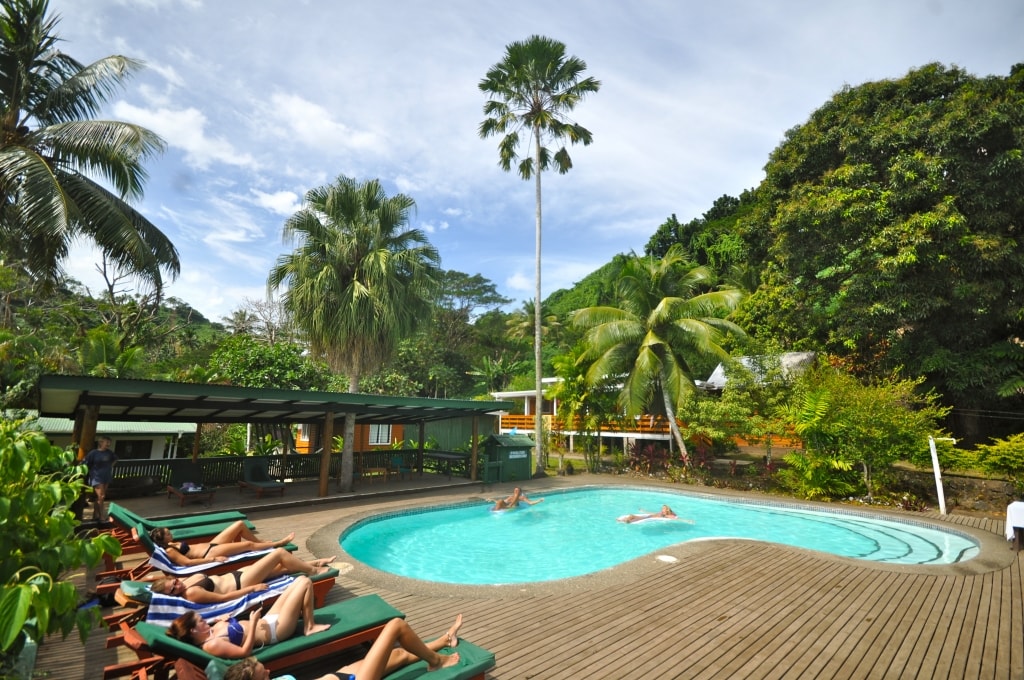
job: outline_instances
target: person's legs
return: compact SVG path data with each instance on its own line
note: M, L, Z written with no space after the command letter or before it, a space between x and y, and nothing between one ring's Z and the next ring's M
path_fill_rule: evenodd
M457 652L449 655L440 655L437 651L448 645L449 636L456 640L457 629L461 624L461 614L448 634L428 644L423 642L403 619L398 618L390 620L365 657L361 660L338 669L342 672L354 674L357 680L379 680L386 675L419 659L426 661L430 670L452 665L458 662L459 656ZM393 649L396 642L400 645L401 649Z
M300 572L311 575L319 573L326 568L324 564L328 563L335 558L327 558L327 562L316 560L311 563L304 561L282 548L276 548L253 564L241 568L241 583L243 587L254 585L263 582L269 577L283 574Z
M105 498L108 485L104 483L94 485L95 499L94 519L97 521L105 521Z
M279 640L289 639L294 633L297 627L298 619L302 617L304 625L304 634L308 635L330 628L327 624L316 624L314 620L313 584L306 576L300 576L292 583L271 607L267 614L278 614L277 634Z

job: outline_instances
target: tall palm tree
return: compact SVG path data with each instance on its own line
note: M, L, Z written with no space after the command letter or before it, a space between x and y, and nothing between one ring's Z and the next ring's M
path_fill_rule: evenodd
M562 175L572 168L572 161L564 145L553 153L544 143L551 142L589 145L592 141L592 132L569 119L568 115L585 96L600 90L600 81L583 75L587 63L574 56L567 56L565 44L544 36L534 35L525 40L508 44L503 60L491 67L479 85L480 90L490 97L483 108L486 119L478 126L481 138L499 135L499 165L508 172L515 163L519 174L524 180L535 179L535 306L534 333L536 412L535 426L537 473L543 475L542 432L542 386L541 245L542 223L541 172L553 166ZM525 138L526 148L533 147L526 155L520 157L519 149Z
M610 376L625 376L618 398L619 406L627 416L663 411L685 463L689 465L689 456L675 417L680 405L695 388L691 366L696 358L710 356L725 358L727 353L720 344L729 335L742 336L742 330L725 318L742 299L742 291L731 287L715 287L714 275L707 267L690 265L681 246L674 245L662 259L632 255L625 260L615 279L617 305L580 309L573 315L573 324L586 330L584 341L588 349L583 358L592 362L587 371L587 382L598 385Z
M4 0L0 5L0 227L0 258L6 266L17 266L30 273L40 283L53 283L62 277L61 262L68 254L71 241L80 235L90 239L125 272L139 276L161 290L164 272L175 278L181 269L175 247L158 228L127 203L141 197L146 175L143 162L163 150L163 142L155 133L136 125L117 121L93 120L107 99L142 63L122 56L109 56L86 66L59 50L55 28L60 18L49 14L48 0ZM114 191L99 184L94 177L105 179Z
M314 353L324 358L332 369L347 375L350 392L357 392L360 378L379 369L392 355L401 339L411 336L420 321L429 318L434 293L440 274L440 256L421 230L409 228L410 214L416 203L403 193L388 198L377 179L360 183L351 178L339 177L335 183L307 191L304 207L287 220L284 227L284 239L297 244L294 252L280 256L267 281L270 291L285 286L281 300L293 316L295 324L304 331ZM351 489L355 420L354 414L346 414L342 466L343 489ZM321 495L326 494L326 479L321 479Z

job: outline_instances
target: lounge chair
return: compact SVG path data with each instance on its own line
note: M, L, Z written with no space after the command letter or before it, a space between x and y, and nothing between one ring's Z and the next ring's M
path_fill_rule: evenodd
M240 491L249 488L255 491L258 499L262 498L265 493L279 493L283 496L285 484L269 477L267 460L260 458L245 458L243 462L242 473L244 478L238 482Z
M268 607L294 579L294 575L284 575L268 580L268 590L258 591L226 602L201 604L195 603L178 596L155 593L149 590L151 583L130 581L121 583L114 597L121 608L103 617L110 629L124 622L132 625L143 620L153 624L167 626L173 619L190 610L198 611L204 618L212 619L225 615L238 615L259 602ZM314 607L322 607L339 574L337 569L329 569L322 573L309 576L313 585Z
M224 511L203 513L180 517L156 520L146 518L116 503L110 502L108 508L110 519L120 527L128 531L137 526L143 527L147 532L155 528L169 528L175 533L183 529L201 526L211 528L215 525L220 527L215 531L211 531L208 535L212 536L236 521L244 519L250 528L254 528L253 524L246 519L246 515L238 511Z
M489 651L460 638L458 646L455 650L445 648L444 653L458 651L460 658L458 664L433 671L428 671L426 662L420 661L405 667L385 676L384 680L410 680L422 678L426 680L484 680L486 671L495 666L495 655ZM179 659L173 664L178 678L182 680L220 680L228 668L226 664L218 660L211 661L204 671L185 659Z
M222 574L251 563L268 553L270 549L251 551L231 556L222 562L212 562L183 567L174 563L163 548L155 544L147 533L137 526L134 534L150 557L148 561L132 568L108 570L96 574L96 593L100 595L112 593L117 589L121 580L139 580L156 569L170 575L179 576L197 573ZM290 551L298 550L298 546L290 542L282 547Z
M407 474L411 480L412 477L413 469L411 465L406 462L406 458L401 455L391 456L388 475L397 474L400 480L404 479Z
M255 529L255 525L246 519L244 514L234 511L163 520L149 520L115 503L109 503L108 516L116 527L110 532L121 544L123 555L145 552L145 548L131 532L133 528L145 527L147 532L153 528L160 527L169 527L177 538L193 542L202 542L217 535L236 521L244 520L249 529ZM108 562L107 569L113 569L113 565ZM204 517L212 521L201 521Z
M208 505L212 503L216 492L215 488L203 486L201 469L197 464L190 462L180 462L171 468L171 478L166 488L168 497L176 496L179 500L179 506L184 507L186 499L193 501L203 501Z
M376 594L352 598L317 609L315 615L316 622L331 624L329 629L309 636L298 634L291 638L256 650L253 654L273 673L331 655L377 638L390 619L405 616ZM147 648L145 652L163 657L169 665L181 657L204 670L213 660L227 666L236 662L218 659L192 644L178 640L167 634L166 628L140 621L134 628L134 633L141 637ZM118 643L108 641L108 647Z

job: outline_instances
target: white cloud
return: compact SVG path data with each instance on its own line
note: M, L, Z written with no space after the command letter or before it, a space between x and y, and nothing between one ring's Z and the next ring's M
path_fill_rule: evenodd
M202 170L208 169L212 163L217 163L255 169L257 164L249 153L237 151L223 136L208 137L205 131L207 121L205 115L197 109L192 107L175 110L165 108L149 109L138 107L122 101L114 105L114 115L121 119L141 125L155 132L165 139L169 146L183 150L185 154L185 162L192 167Z
M263 192L256 189L251 189L251 194L255 195L255 204L276 214L289 217L299 210L302 205L301 198L294 192L285 190L272 193Z
M278 92L271 95L269 105L262 111L270 126L264 127L264 131L316 150L330 154L336 154L349 150L380 150L381 141L377 134L370 131L354 129L342 122L335 120L327 109L298 95Z

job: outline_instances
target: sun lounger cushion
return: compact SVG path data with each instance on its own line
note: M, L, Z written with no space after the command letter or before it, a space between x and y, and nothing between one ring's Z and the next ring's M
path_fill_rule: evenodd
M202 525L223 524L222 529L239 520L246 520L246 516L238 511L225 511L197 514L184 517L158 520L148 519L112 501L108 506L108 513L111 520L128 529L136 525L140 525L147 531L159 527L169 528L173 531L183 528Z
M377 595L372 594L349 599L320 608L315 611L315 620L319 623L329 623L331 628L310 636L298 634L289 639L262 648L254 652L254 656L265 664L307 650L315 649L337 639L347 637L373 627L382 626L391 619L398 617L404 618L404 614L390 605ZM168 635L165 628L142 622L134 628L144 639L147 645L157 653L173 658L182 657L205 669L210 661L217 660L229 666L235 661L220 660L189 643L180 641Z
M429 680L470 680L479 676L495 666L495 657L493 653L460 638L457 649L445 648L442 653L448 654L456 650L461 658L456 665L433 671L428 671L427 663L422 661L407 666L385 676L383 680L412 680L420 678L429 678ZM212 660L205 668L205 680L222 680L229 666L219 660ZM274 674L274 680L282 680L285 676Z
M456 665L429 672L427 662L421 661L405 667L385 676L385 680L411 680L415 678L429 678L429 680L468 680L481 674L495 666L495 657L493 653L460 638L458 646L454 649L447 648L441 651L446 654L457 651L460 657L459 661Z

